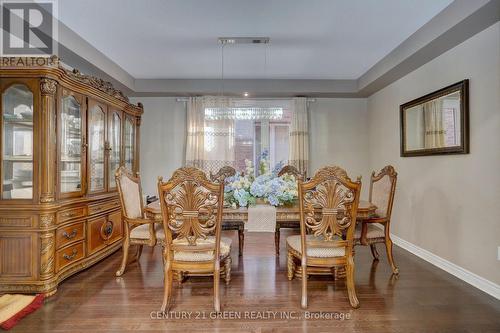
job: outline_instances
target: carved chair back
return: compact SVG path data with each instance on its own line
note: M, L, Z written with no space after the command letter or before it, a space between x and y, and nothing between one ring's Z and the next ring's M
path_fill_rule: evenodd
M144 210L142 191L139 173L134 176L131 171L122 166L117 169L115 173L115 178L117 185L122 208L122 213L125 219L136 219L144 217Z
M279 178L280 177L283 175L287 174L295 176L296 179L306 179L306 173L302 174L300 172L295 166L289 165L285 165L280 171L278 174Z
M306 236L307 230L320 240L317 244L308 241L309 245L325 246L332 247L346 247L352 251L354 233L356 221L356 214L358 205L361 186L361 182L360 178L353 182L348 176L344 169L334 166L321 168L311 180L305 182L299 181L298 184L301 230L302 255L304 256L307 252L306 247Z
M208 180L204 172L196 168L190 167L184 167L176 170L168 181L164 182L161 176L158 181L158 190L163 220L164 229L166 233L167 260L173 260L173 251L214 251L214 259L218 261L220 249L220 237L223 203L224 183L215 183ZM203 242L211 235L215 235L215 243Z
M219 182L223 183L226 178L236 175L236 171L233 167L229 166L222 166L224 167L220 168L218 172L214 174L210 171L210 180L213 182Z
M377 175L374 170L371 176L371 180L369 198L370 202L377 206L376 214L377 214L379 218L384 218L390 221L396 187L397 177L397 173L391 165L388 165L381 170Z

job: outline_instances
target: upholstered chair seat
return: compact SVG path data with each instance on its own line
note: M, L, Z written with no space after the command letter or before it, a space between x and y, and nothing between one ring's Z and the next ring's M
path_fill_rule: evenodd
M206 261L210 261L214 260L214 251L174 251L173 258L177 261L186 261L193 262ZM231 249L231 244L232 240L229 238L221 237L220 246L220 251L219 255L221 260L225 259L230 253ZM198 239L195 246L211 245L215 245L215 237L210 236L205 239ZM184 237L183 239L175 239L173 242L174 245L189 245Z
M147 240L151 238L150 226L147 224L143 224L131 230L130 234L130 238L135 239L140 239ZM165 233L162 226L158 225L155 225L155 233L157 241L163 241L165 238Z
M345 256L345 248L341 247L328 247L324 246L324 237L322 236L317 237L313 235L306 235L306 241L307 257L323 258L336 257L341 257ZM287 238L287 243L288 247L292 249L301 255L302 254L301 245L301 235L294 235ZM316 243L317 245L313 244Z
M384 232L383 225L382 225L378 223L369 223L371 224L367 224L367 227L366 238L369 239L384 238L385 236ZM361 236L362 227L361 225L357 225L355 232L354 238L356 243L360 240Z

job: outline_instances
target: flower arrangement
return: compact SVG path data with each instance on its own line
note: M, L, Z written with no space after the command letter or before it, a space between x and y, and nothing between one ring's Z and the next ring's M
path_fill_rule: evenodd
M270 171L268 150L262 152L259 161L259 176L254 179L254 169L251 161L245 160L246 167L243 174L230 177L226 179L225 194L225 203L234 207L245 207L255 204L258 198L271 205L276 206L291 204L297 199L298 193L296 178L292 175L287 174L280 177L277 176L284 164L283 162L276 164L274 168Z
M234 176L226 178L225 183L224 193L224 197L225 205L231 206L235 209L237 206L244 207L255 204L256 200L250 193L250 189L251 185L254 180L254 170L252 161L248 160L245 160L245 171L241 174L237 174Z

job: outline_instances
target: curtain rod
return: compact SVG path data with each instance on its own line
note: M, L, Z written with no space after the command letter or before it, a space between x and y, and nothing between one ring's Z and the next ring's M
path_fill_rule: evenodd
M234 99L245 100L291 100L294 98L236 98ZM179 97L175 99L178 102L187 102L189 99L189 97ZM316 99L314 98L307 98L307 102L316 102Z

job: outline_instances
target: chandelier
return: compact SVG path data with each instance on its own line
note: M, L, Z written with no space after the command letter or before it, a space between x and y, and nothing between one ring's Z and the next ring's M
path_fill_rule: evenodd
M217 40L221 46L221 89L219 106L209 107L205 108L205 119L212 120L226 119L239 120L257 120L261 119L274 120L278 120L283 118L283 108L279 107L259 107L235 106L226 104L227 100L224 100L224 48L226 45L243 44L267 44L271 41L269 37L221 37ZM265 60L265 68L267 65L267 57Z
M283 118L283 108L279 107L211 107L209 108L205 108L205 119L212 120L228 119L235 120L259 120L263 119L270 120L278 120Z

